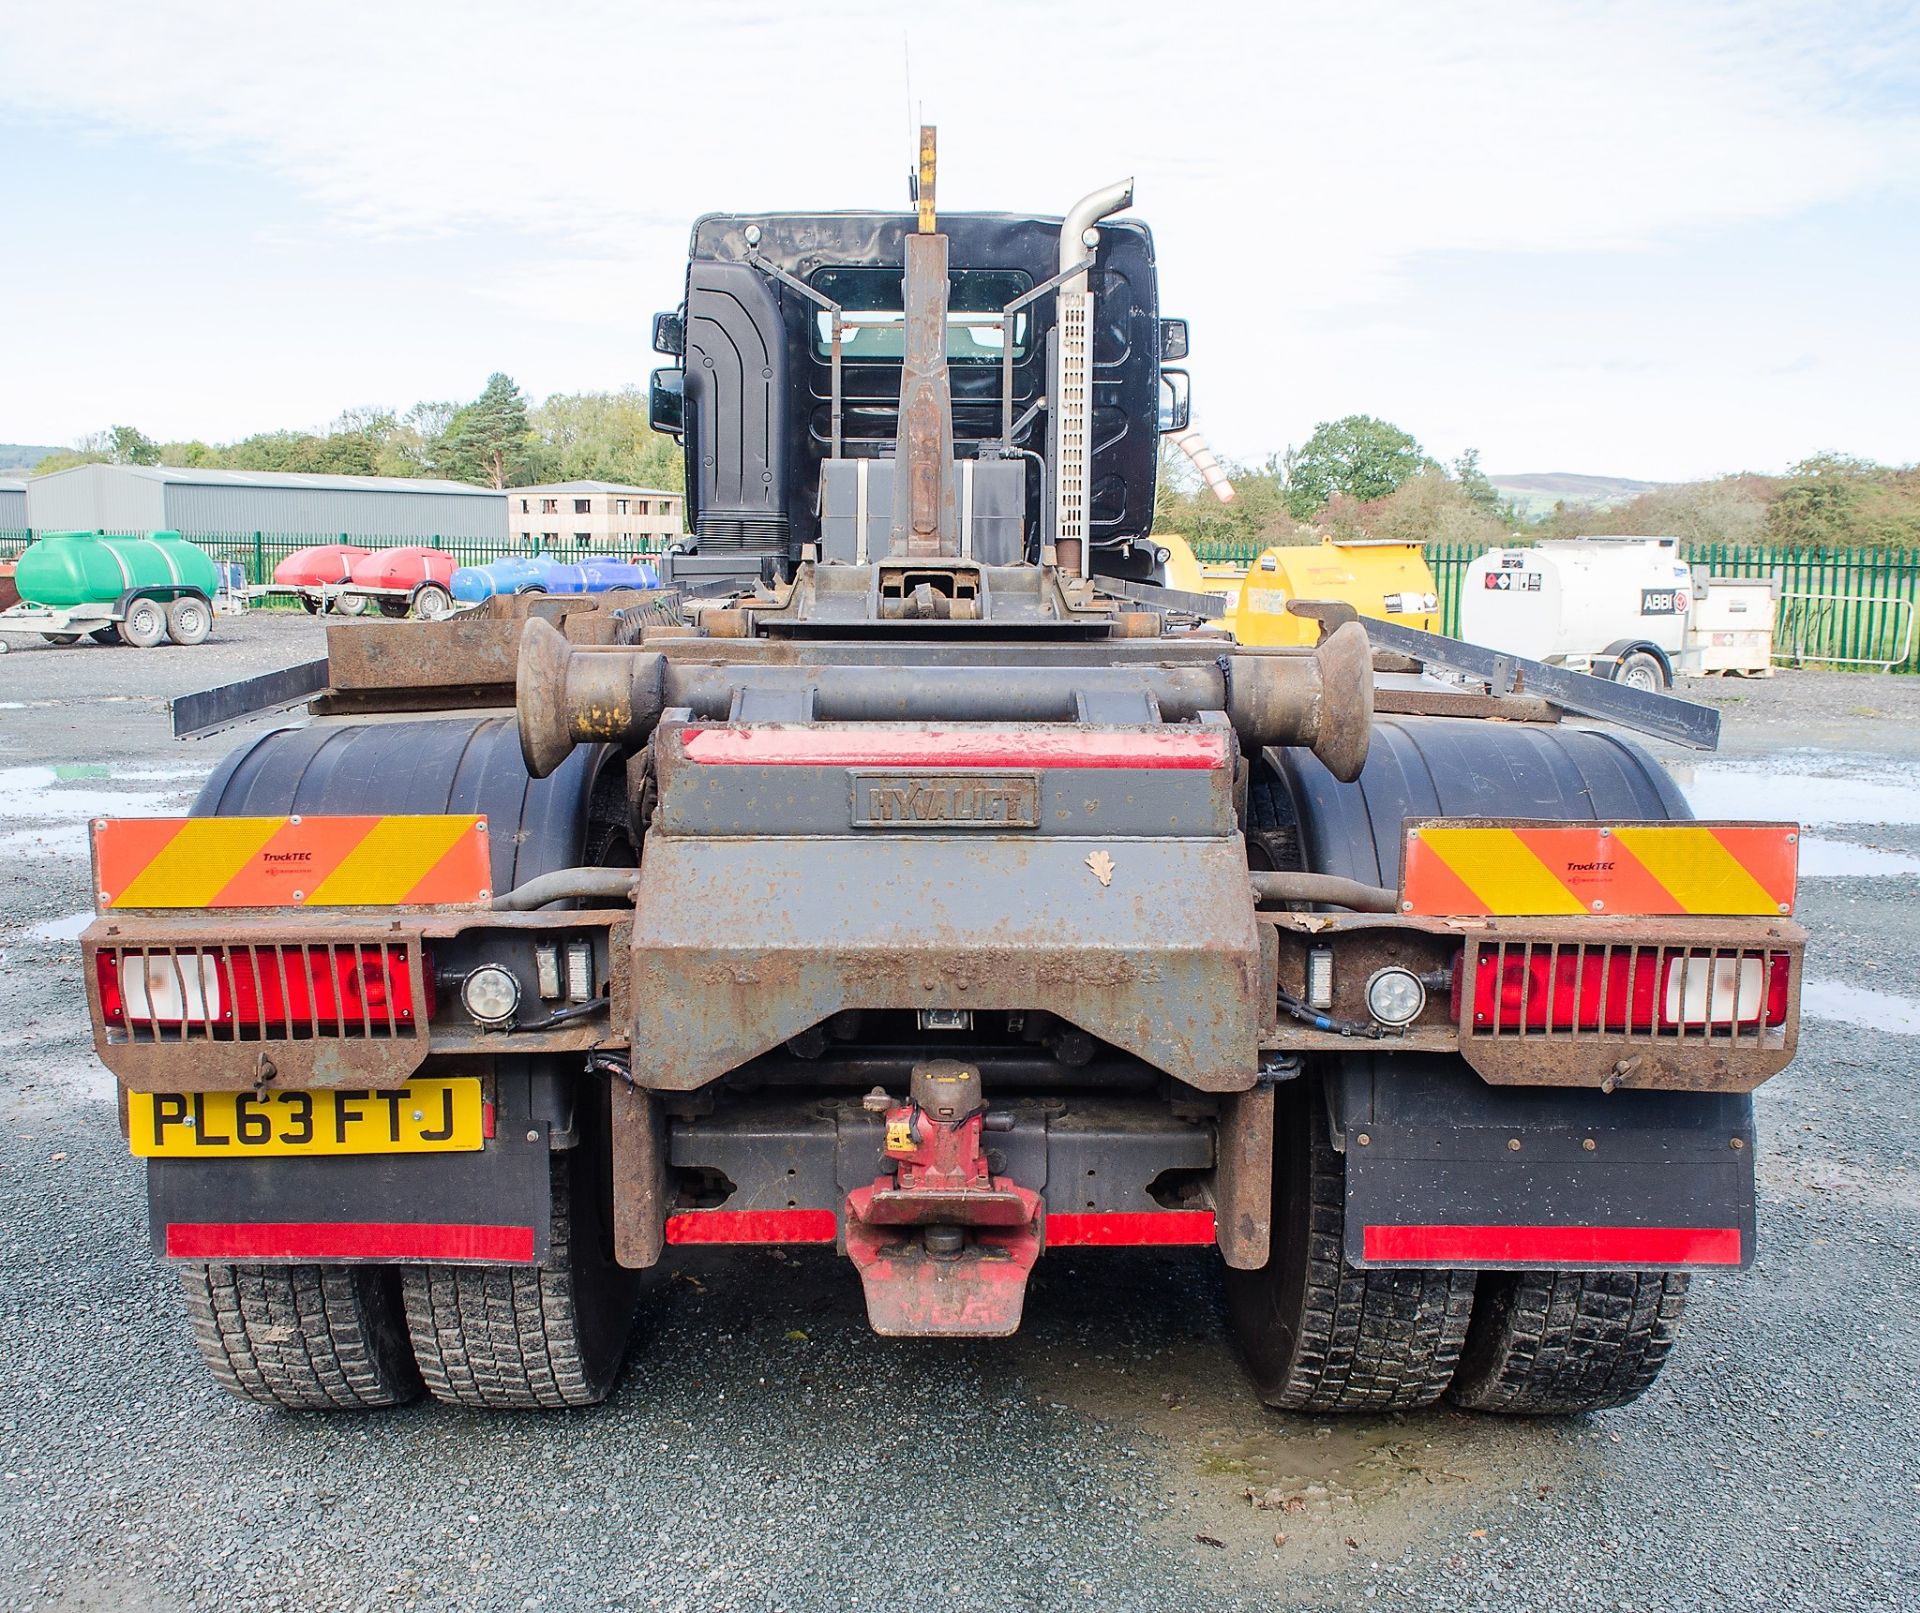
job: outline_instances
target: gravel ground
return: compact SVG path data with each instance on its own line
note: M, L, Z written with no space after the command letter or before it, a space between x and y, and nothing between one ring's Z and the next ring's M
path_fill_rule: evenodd
M610 1404L588 1413L477 1416L429 1404L369 1417L271 1413L217 1393L194 1356L171 1278L146 1251L140 1173L116 1134L110 1084L91 1057L75 970L88 815L177 809L229 742L177 746L164 737L163 697L318 653L319 629L306 619L250 617L197 651L41 650L0 657L0 1452L0 1606L15 1608L875 1609L913 1602L986 1609L1273 1609L1391 1603L1464 1610L1920 1607L1920 1351L1915 1041L1838 1018L1809 1021L1797 1066L1761 1091L1761 1255L1750 1271L1702 1276L1670 1368L1639 1405L1587 1418L1521 1423L1449 1412L1335 1423L1269 1414L1252 1399L1226 1346L1219 1280L1205 1259L1142 1253L1053 1257L1041 1264L1018 1339L970 1347L884 1342L868 1333L851 1269L818 1252L693 1259L658 1274L644 1300L632 1363ZM1866 1018L1920 997L1920 961L1911 944L1920 882L1920 680L1786 674L1769 682L1707 687L1727 712L1726 757L1685 776L1751 793L1753 810L1834 817L1822 835L1912 869L1809 881L1803 906L1820 979L1870 989ZM1287 1496L1290 1510L1257 1511L1247 1491Z

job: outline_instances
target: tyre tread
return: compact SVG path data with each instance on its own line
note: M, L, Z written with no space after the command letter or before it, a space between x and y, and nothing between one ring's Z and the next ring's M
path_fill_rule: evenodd
M328 1265L275 1266L212 1264L182 1266L180 1276L195 1342L214 1380L236 1396L290 1409L370 1409L401 1404L418 1397L421 1385L407 1354L399 1323L397 1286L387 1268Z
M402 1273L403 1298L415 1356L428 1392L444 1402L483 1409L557 1409L595 1404L604 1399L617 1366L596 1369L579 1298L564 1156L556 1156L549 1264L545 1267L432 1265L408 1267Z
M1652 1385L1670 1355L1688 1292L1689 1275L1681 1272L1547 1271L1484 1274L1475 1324L1450 1399L1468 1409L1521 1414L1570 1414L1618 1407L1636 1399Z
M1449 1270L1361 1270L1344 1259L1344 1162L1323 1136L1315 1135L1310 1148L1311 1216L1307 1286L1296 1350L1283 1381L1264 1398L1281 1409L1332 1412L1415 1409L1431 1405L1447 1390L1464 1346L1474 1298L1474 1273Z

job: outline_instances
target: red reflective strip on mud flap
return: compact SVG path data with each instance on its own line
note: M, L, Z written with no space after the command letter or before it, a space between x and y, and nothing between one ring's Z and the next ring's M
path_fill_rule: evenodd
M1045 1219L1045 1241L1048 1247L1110 1247L1155 1245L1196 1245L1216 1242L1216 1220L1212 1211L1158 1211L1154 1212L1050 1213Z
M166 1252L169 1257L194 1260L316 1260L377 1259L531 1264L535 1257L535 1235L533 1227L421 1223L262 1223L168 1223L166 1230Z
M786 1210L703 1210L670 1214L665 1223L665 1239L668 1244L729 1243L833 1243L839 1231L835 1211L823 1209L790 1209Z
M1195 728L1106 733L1069 727L978 730L902 729L877 726L863 728L750 727L683 730L683 749L688 761L703 765L941 767L1044 767L1096 769L1209 770L1226 766L1228 752L1224 733Z
M1741 1234L1737 1228L1668 1228L1489 1225L1367 1225L1363 1235L1363 1255L1367 1260L1445 1262L1467 1266L1513 1262L1552 1264L1602 1263L1654 1267L1673 1265L1739 1265L1741 1257Z

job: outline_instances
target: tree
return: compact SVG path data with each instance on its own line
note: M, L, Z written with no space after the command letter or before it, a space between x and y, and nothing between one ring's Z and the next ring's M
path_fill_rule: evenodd
M1470 502L1489 516L1500 518L1504 515L1502 501L1497 488L1479 467L1479 450L1469 447L1453 463L1451 472Z
M540 481L594 479L680 491L684 482L678 445L650 428L645 392L633 385L613 392L551 395L532 413L531 422L541 444L537 452Z
M1307 520L1337 493L1365 501L1386 497L1429 462L1415 439L1400 428L1371 416L1353 415L1331 422L1321 422L1301 450L1289 449L1284 461L1288 508L1297 519Z
M452 473L456 478L500 489L529 478L529 450L534 443L526 400L513 380L501 371L491 374L479 398L459 410L450 422L447 437Z

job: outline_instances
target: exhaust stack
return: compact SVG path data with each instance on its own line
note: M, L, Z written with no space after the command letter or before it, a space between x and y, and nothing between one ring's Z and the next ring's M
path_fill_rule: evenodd
M1088 520L1093 366L1092 337L1094 295L1084 270L1063 282L1058 293L1055 358L1051 399L1054 497L1054 539L1058 564L1065 570L1085 576L1091 571ZM1063 273L1084 260L1097 242L1096 222L1132 204L1134 182L1129 178L1085 196L1070 209L1061 227L1059 269Z

